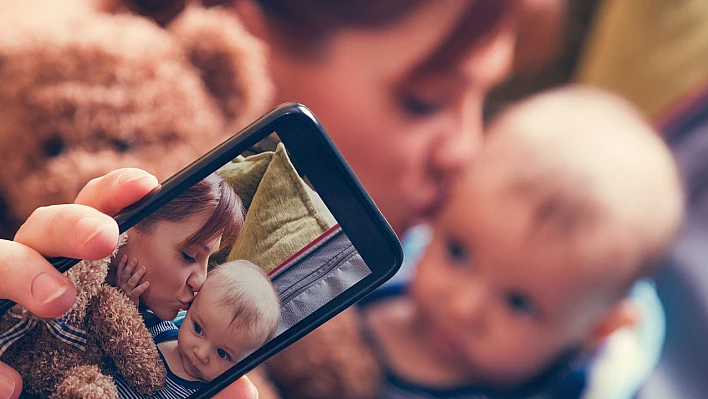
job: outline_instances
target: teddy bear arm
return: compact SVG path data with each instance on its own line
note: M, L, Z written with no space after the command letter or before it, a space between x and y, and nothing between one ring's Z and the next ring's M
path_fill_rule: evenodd
M90 328L104 351L114 362L116 367L128 384L142 394L151 394L163 387L166 375L165 367L158 353L157 348L138 311L126 296L111 286L104 286L95 299L92 305Z
M274 382L293 399L324 399L329 398L356 399L374 398L378 396L382 375L382 371L372 351L361 334L358 314L350 309L341 313L271 359L266 364Z
M94 365L84 365L73 368L66 373L63 380L59 383L51 396L52 399L71 399L80 398L87 399L91 398L118 399L119 397L118 391L111 378L101 373L98 367Z

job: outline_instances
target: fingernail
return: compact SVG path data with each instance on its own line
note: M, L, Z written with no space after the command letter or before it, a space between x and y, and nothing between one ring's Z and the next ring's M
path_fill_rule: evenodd
M33 279L31 290L32 296L42 305L53 301L67 291L68 287L65 283L53 275L45 272L38 275Z
M7 399L11 398L14 392L15 387L15 383L14 379L9 376L0 373L0 398Z
M90 216L82 218L78 221L74 229L74 232L76 243L81 246L85 245L95 237L103 232L113 224L113 222L100 217Z
M126 171L122 173L118 176L117 183L121 185L131 182L146 179L153 179L153 176L140 171L130 170L131 171Z

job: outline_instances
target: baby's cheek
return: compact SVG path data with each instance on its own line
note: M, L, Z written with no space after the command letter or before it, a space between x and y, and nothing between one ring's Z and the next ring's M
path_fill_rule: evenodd
M543 342L543 339L539 339L535 345L529 345L524 348L516 348L519 352L518 362L510 367L522 378L529 378L538 375L551 366L554 360L557 356L555 348L546 342Z
M229 364L226 364L222 363L212 369L210 375L206 376L207 383L208 382L209 382L225 372L233 365Z
M411 286L411 294L421 299L431 299L435 297L440 289L442 277L441 265L436 265L434 261L434 254L427 254L418 265Z
M494 341L480 347L492 349L484 355L495 371L504 374L526 374L537 368L542 361L542 354L546 349L544 339L538 336L527 326L520 325L507 315L498 313L502 310L495 308L490 321L489 337Z

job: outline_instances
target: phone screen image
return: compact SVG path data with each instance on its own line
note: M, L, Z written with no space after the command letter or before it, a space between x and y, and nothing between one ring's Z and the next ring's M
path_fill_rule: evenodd
M71 313L51 322L39 320L23 335L17 335L18 326L33 318L18 305L3 315L0 322L1 360L8 362L8 357L22 356L23 337L40 333L57 337L58 351L94 351L102 355L100 373L110 378L119 398L153 398L208 397L319 325L383 282L400 264L400 246L371 201L355 197L364 193L319 126L296 109L299 123L283 122L284 117L273 117L250 128L176 178L170 194L157 206L143 206L121 234L120 244L110 259L105 282L139 313L159 355L150 361L164 367L167 374L160 388L147 388L138 376L142 367L152 367L146 358L136 358L129 338L134 332L118 333L124 344L108 354L102 348L104 337L94 337L91 327L71 326ZM27 380L26 397L48 397L59 388ZM106 324L121 319L121 314L105 315ZM375 229L362 225L364 219L382 225ZM81 262L66 273L78 273L87 262ZM74 335L86 337L79 344L69 342ZM317 146L330 147L330 159ZM57 322L68 327L57 333ZM349 192L336 184L349 184ZM309 128L317 134L301 133Z

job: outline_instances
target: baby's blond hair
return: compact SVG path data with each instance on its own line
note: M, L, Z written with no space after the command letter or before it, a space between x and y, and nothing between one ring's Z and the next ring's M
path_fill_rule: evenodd
M580 86L569 86L539 94L510 108L492 124L486 150L480 157L478 167L473 170L476 179L488 179L489 184L503 184L506 190L524 201L530 201L532 208L529 224L529 235L550 234L551 239L585 246L584 250L613 267L614 276L622 276L622 283L618 294L622 296L634 281L653 272L658 261L672 244L683 217L683 191L673 157L660 136L628 102L607 92Z
M216 266L210 271L205 285L210 289L215 289L219 291L218 300L214 305L228 309L232 312L232 325L240 330L244 329L263 337L264 343L274 335L280 316L280 308L279 297L265 272L259 267L251 262L244 260L235 260Z

